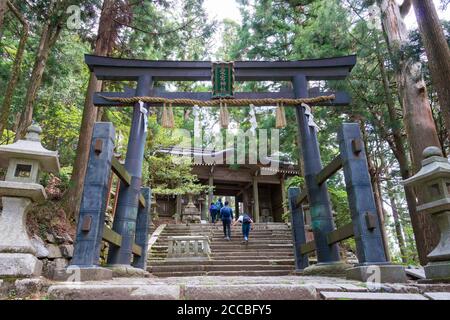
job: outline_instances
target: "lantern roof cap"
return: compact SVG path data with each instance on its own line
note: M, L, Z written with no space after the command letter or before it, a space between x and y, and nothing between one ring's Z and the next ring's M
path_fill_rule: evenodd
M423 153L422 168L413 176L407 179L402 181L402 185L417 185L434 178L445 177L450 177L450 164L448 159L444 157L440 148L432 146L424 149Z
M423 150L423 158L425 159L429 158L433 156L436 156L443 157L443 154L441 149L435 146L431 146L426 148Z
M48 150L42 146L40 136L42 130L38 124L32 124L27 128L27 132L25 138L17 141L12 144L0 146L0 168L7 168L9 164L9 160L13 158L20 159L38 160L43 171L54 173L59 172L60 166L58 158L58 152Z

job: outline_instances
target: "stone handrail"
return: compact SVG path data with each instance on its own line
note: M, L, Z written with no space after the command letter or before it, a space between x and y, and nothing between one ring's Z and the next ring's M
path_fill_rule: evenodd
M161 225L157 227L157 228L152 234L149 239L148 243L148 247L147 251L149 252L150 255L152 247L156 242L161 234L164 230L166 226L166 224L161 224Z
M210 241L208 236L168 236L168 253L167 258L209 258L210 251L210 247L209 245Z

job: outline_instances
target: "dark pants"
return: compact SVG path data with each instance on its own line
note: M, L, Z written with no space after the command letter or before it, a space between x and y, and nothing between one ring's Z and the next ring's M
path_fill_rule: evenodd
M215 223L217 214L217 211L213 210L215 211L210 211L211 219L212 219L212 223Z
M227 219L223 219L225 220L222 220L223 226L223 230L225 238L226 237L231 238L231 220Z
M242 226L242 231L244 239L244 240L248 240L250 229L251 224L249 223L243 223Z

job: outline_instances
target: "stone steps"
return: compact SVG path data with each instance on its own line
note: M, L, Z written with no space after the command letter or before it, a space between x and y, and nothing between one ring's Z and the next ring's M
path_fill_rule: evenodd
M218 233L223 232L223 226L221 225L217 225L213 227L205 225L204 227L188 227L184 226L176 228L170 227L166 227L165 231L168 232L178 233L181 232L207 232ZM291 230L288 228L284 229L272 229L269 227L260 228L262 227L256 227L250 232L254 233L261 232L265 232L282 233ZM241 232L242 228L241 224L240 226L231 227L231 231L234 232Z
M157 272L152 274L159 277L182 277L203 276L256 276L254 277L261 276L285 276L291 274L292 270L275 270L271 271L263 270L259 270L255 271L194 271L188 272L190 271L184 272Z
M240 252L234 252L214 253L210 255L214 259L237 259L242 260L263 259L267 259L267 260L284 258L293 257L293 253L291 252L289 253L285 252L287 253L280 252L282 253L275 252L271 253L263 252L251 252L244 251Z
M230 241L223 239L223 230L221 224L213 225L167 225L152 247L148 263L148 271L158 277L197 276L211 275L216 276L238 276L243 274L255 276L288 275L294 271L294 261L291 232L286 224L256 224L254 230L251 231L249 244L242 243L242 229L240 225L232 228ZM210 237L210 260L193 262L186 260L166 260L168 245L168 236L187 236L189 235L205 235Z
M261 244L270 243L292 243L292 239L290 238L282 238L262 237L251 237L249 240L249 244L252 243L257 243ZM231 237L231 240L226 240L222 238L224 237L217 238L213 238L212 241L213 242L225 244L228 243L240 243L244 240L242 236L240 237Z
M275 243L280 242L291 242L293 238L289 237L282 237L276 236L278 237L270 236L258 236L250 235L249 242L253 242L257 241L261 243L268 242L273 242ZM215 237L210 238L212 242L224 242L222 243L229 242L240 242L244 239L242 235L234 236L232 235L230 241L226 240L223 235ZM158 241L156 242L167 242L169 236L163 234L158 237Z
M224 249L219 250L215 250L209 255L213 257L213 256L217 255L234 257L232 256L247 256L251 255L264 256L278 256L293 255L292 249L287 249L287 250L283 248L282 250L278 248L272 249L248 249L242 248L240 249L232 249L228 250ZM167 254L167 248L163 249L152 251L152 255L150 257L155 255L159 256Z
M369 289L365 283L344 280L336 278L310 277L299 278L291 275L283 276L278 271L272 272L263 271L243 272L224 271L219 272L190 271L192 272L171 272L161 273L165 278L117 278L107 281L86 282L76 283L69 282L53 283L41 283L42 280L30 279L16 280L15 286L18 297L28 297L36 291L47 292L46 298L64 300L178 300L182 301L193 300L233 300L238 301L284 300L450 300L450 285L433 284L387 284ZM262 277L252 277L256 272ZM226 274L222 277L217 277L218 273ZM30 288L23 292L25 285ZM212 277L205 276L208 272ZM233 272L237 276L230 276ZM177 278L169 278L177 275Z
M160 235L163 239L169 236L190 235L205 235L210 236L213 238L221 239L225 236L223 232L218 233L202 232L170 232L162 231L164 232ZM251 232L250 235L251 238L258 238L263 237L272 238L276 239L278 237L282 237L287 239L291 238L293 238L287 235L275 235L271 233L266 232L262 233L255 233ZM231 232L231 236L234 237L242 237L242 232L240 231L238 232Z
M277 239L274 240L270 239L250 239L247 244L243 243L243 238L233 238L230 240L219 239L215 240L213 239L210 243L211 246L215 246L220 245L218 246L241 245L245 245L249 246L254 245L278 245L283 246L292 245L292 241L285 239L281 240ZM168 243L168 240L159 239L152 245L163 247L167 247Z
M210 247L212 252L231 251L247 251L258 250L277 251L281 249L287 251L292 250L292 244L265 244L267 245L251 244L246 245L244 244L231 244L227 245L211 245ZM155 244L157 245L152 246L152 251L157 252L163 251L167 251L168 247L167 245L159 245Z
M236 255L230 256L218 254L210 257L214 260L227 260L231 261L248 260L260 260L258 261L264 260L268 261L279 260L283 260L294 259L294 255L279 254L281 255L265 255L261 254L257 255L255 254L247 255Z
M214 252L227 251L240 251L244 250L246 251L259 250L276 251L280 250L281 249L288 249L292 250L292 245L290 246L278 246L252 245L254 246L248 245L249 246L241 245L237 245L233 246L211 246L211 250Z
M322 299L327 300L429 300L421 294L405 293L399 293L369 292L331 292L323 291L319 293L321 294Z
M292 244L288 245L279 246L275 245L243 245L236 244L238 245L213 245L210 247L212 252L235 251L249 251L260 250L275 251L282 250L287 251L292 250ZM154 245L152 248L152 252L158 252L167 251L168 247L164 245L165 246Z
M175 234L180 233L190 233L188 232L197 233L202 233L223 234L223 228L221 227L213 230L204 228L205 229L192 229L188 228L182 229L167 229L167 226L164 230L164 233L171 233ZM286 231L290 231L288 230L271 230L267 229L255 230L255 229L250 231L251 234L268 234L283 235ZM240 227L238 228L231 228L231 232L234 233L242 233L242 228Z
M163 235L171 234L169 235L186 234L192 233L199 234L207 234L211 235L215 237L223 236L224 235L223 230L211 231L206 230L202 231L184 230L175 231L165 230L165 228L162 234ZM255 236L265 235L268 236L289 236L288 230L280 232L277 231L277 232L269 230L264 230L256 231L252 230L254 231L250 231L250 235ZM231 230L231 234L240 235L242 235L242 230L240 229L238 230Z
M181 236L206 236L210 237L212 235L209 233L174 233L166 234L168 233L163 233L158 237L161 237L161 239L167 240L168 237Z
M256 235L250 234L249 241L257 239L264 240L281 240L292 241L292 237L287 236L283 236L263 235ZM211 240L220 241L225 241L224 236L222 233L221 235L215 236L212 237ZM242 234L234 235L234 237L232 233L231 238L233 240L240 240L244 239Z
M159 265L149 266L146 270L153 273L164 272L168 272L201 271L236 271L277 271L284 270L291 271L293 266L289 265L270 265L266 264L244 265L241 264L237 265L230 265L226 264L220 265L213 265L203 264L199 262L198 264L184 265Z
M201 261L202 265L289 265L293 265L294 261L293 259L268 259L264 257L260 257L260 259L236 259L218 260L218 259L206 261ZM189 265L193 263L190 261L172 261L168 262L164 260L151 260L150 263L152 266L173 265L171 266L180 265Z
M254 230L250 231L251 236L252 235L274 235L274 232L275 231L269 230ZM216 230L211 232L213 236L224 236L223 229L220 230ZM231 232L231 234L242 235L242 229L232 229ZM282 233L275 233L277 235L283 235L284 230Z

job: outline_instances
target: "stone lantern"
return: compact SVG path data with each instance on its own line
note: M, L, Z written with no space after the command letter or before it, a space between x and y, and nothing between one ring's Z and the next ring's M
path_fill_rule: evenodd
M422 195L424 200L422 204L417 207L417 211L429 214L439 227L440 233L440 242L428 256L429 262L424 268L427 279L436 280L450 280L450 164L447 158L443 157L441 150L436 147L427 147L423 152L422 168L417 174L402 182L403 185L416 187L417 192Z
M35 256L36 252L28 236L26 228L26 214L32 203L38 203L46 200L46 194L43 186L39 184L40 173L44 171L54 173L59 172L58 152L46 150L41 144L40 139L41 127L32 124L28 129L24 140L20 140L12 144L0 146L0 168L7 168L5 181L0 181L0 195L4 209L0 214L0 277L28 277L41 275L42 264Z
M182 215L182 221L188 223L200 223L201 221L201 216L200 212L195 205L192 198L193 198L193 194L188 194L189 199L188 204L185 206L184 211Z
M159 216L157 210L157 202L156 197L154 194L151 199L151 209L153 213L152 214L152 220L151 224L154 225L153 222L159 220Z
M205 203L206 198L202 195L199 195L201 196L197 198L197 202L198 200L201 216L201 220L207 220L207 211L206 213L207 205Z

